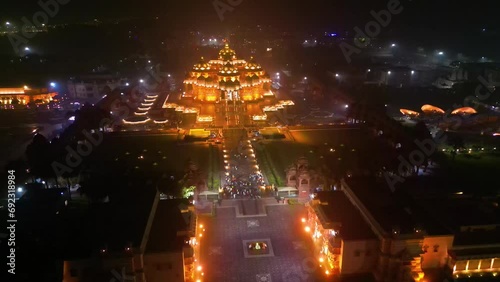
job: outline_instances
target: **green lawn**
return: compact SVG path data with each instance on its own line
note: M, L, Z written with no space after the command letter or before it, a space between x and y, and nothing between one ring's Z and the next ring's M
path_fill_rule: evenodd
M274 185L285 186L285 177L286 175L285 170L296 161L299 157L306 157L309 161L310 166L314 166L318 164L318 158L317 154L314 154L314 148L309 145L301 144L296 142L282 141L263 142L261 145L263 152L258 154L257 156L259 164L263 163L267 163L270 168L269 169L276 179Z
M103 170L107 166L115 164L125 166L132 169L148 173L183 172L186 168L186 163L190 160L196 164L203 175L207 175L208 171L211 167L210 160L210 149L208 144L186 143L176 143L176 135L156 136L104 136L104 141L87 157L92 163L103 164Z
M285 170L301 157L305 157L309 160L309 165L313 168L318 166L322 163L321 156L338 154L342 150L348 150L357 149L367 144L363 143L362 130L343 129L339 130L331 130L291 131L295 141L264 141L255 147L259 165L271 184L282 186L286 185L285 178L286 175ZM332 152L331 149L337 150Z
M221 185L220 179L221 177L220 172L221 174L222 168L222 162L221 153L218 146L214 145L210 145L209 150L209 160L210 162L208 170L208 188L214 191L218 191L218 189Z

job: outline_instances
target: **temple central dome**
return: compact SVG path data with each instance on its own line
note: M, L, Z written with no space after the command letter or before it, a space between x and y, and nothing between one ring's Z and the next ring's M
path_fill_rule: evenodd
M206 61L202 58L197 64L195 64L184 80L185 90L183 94L183 98L191 98L198 101L211 102L215 102L223 100L233 100L256 101L262 99L266 96L269 97L274 95L271 90L271 78L253 58L248 61L236 58L236 52L230 48L228 44L225 44L224 48L219 51L219 56L217 59Z
M226 43L224 48L219 51L219 59L226 61L236 59L236 52L229 47L229 44Z

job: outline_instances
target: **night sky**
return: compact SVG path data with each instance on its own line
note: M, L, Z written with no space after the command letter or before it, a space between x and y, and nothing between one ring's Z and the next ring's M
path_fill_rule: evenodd
M145 1L131 0L69 0L68 4L61 6L60 11L51 21L52 23L85 21L95 18L149 17L159 16L168 23L176 25L184 25L217 28L225 25L244 24L272 24L279 27L300 28L320 27L339 28L352 28L352 26L363 26L371 17L369 13L372 10L379 10L387 6L388 0L294 0L290 1L280 0L240 0L241 4L237 5L232 12L226 12L221 23L213 4L214 0L149 0ZM444 31L461 29L474 30L484 27L495 30L499 25L498 8L500 4L496 0L456 1L447 0L437 1L401 0L404 10L400 15L395 16L390 28L408 27L412 28L437 29ZM18 0L2 3L0 14L0 20L18 21L23 16L31 18L34 13L40 9L36 0ZM226 3L232 0L218 0Z

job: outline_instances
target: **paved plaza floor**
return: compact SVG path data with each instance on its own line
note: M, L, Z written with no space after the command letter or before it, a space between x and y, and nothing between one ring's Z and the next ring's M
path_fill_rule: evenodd
M280 281L286 282L303 281L320 281L314 278L317 272L315 260L310 251L310 238L305 233L300 219L305 215L305 207L300 205L264 205L258 202L263 200L248 199L250 200L240 200L218 207L216 216L202 216L199 221L206 227L206 231L201 241L201 261L203 265L204 281L221 281L253 282ZM266 242L272 249L272 255L264 256L249 256L244 249L245 243L250 241ZM256 216L237 216L237 208L230 208L230 204L248 206L264 206L264 211ZM255 203L241 203L241 201L258 201Z

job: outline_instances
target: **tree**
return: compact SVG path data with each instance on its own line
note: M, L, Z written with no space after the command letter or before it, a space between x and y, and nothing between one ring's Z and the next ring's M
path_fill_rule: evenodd
M458 135L455 135L448 139L448 145L452 146L452 148L453 148L451 153L452 155L452 160L454 161L458 150L463 148L466 146L462 137Z
M418 121L414 129L414 133L415 137L420 143L426 142L434 142L434 141L431 134L426 125L423 121ZM431 155L428 155L424 154L424 163L423 161L424 167L424 172L426 171L428 164L429 158L431 158ZM420 168L416 166L416 173L418 174Z
M50 178L54 178L58 187L57 178L52 168L52 163L54 160L54 148L49 142L46 137L40 134L36 134L33 138L32 142L28 145L26 151L26 155L31 174L37 178L48 180Z

